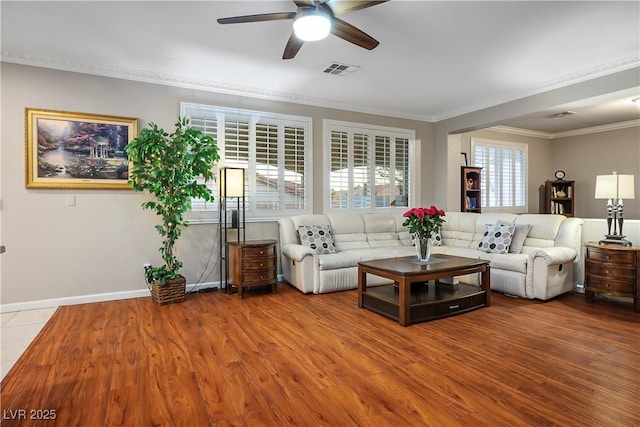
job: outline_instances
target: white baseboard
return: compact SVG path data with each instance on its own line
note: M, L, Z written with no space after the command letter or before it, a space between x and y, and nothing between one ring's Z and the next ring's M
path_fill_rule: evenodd
M5 304L0 304L0 313L14 312L71 305L126 299L146 297L150 296L149 289L145 288L136 290L88 295L66 297L42 300L29 301ZM194 290L199 291L204 289L213 288L221 289L221 282L205 282L207 283L191 284L187 285L186 291L190 292ZM278 274L278 281L283 281L283 276Z
M42 300L29 301L5 304L0 304L0 313L22 311L46 308L80 304L126 299L146 297L150 296L149 289L145 288L137 290L107 293L66 297ZM208 288L219 287L219 282L204 283L187 285L187 292L191 292L195 288L199 290Z

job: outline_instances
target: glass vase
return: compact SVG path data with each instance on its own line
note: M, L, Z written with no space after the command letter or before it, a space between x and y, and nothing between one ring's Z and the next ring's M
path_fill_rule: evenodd
M414 236L414 242L416 249L418 261L425 262L429 260L431 255L431 245L430 236L425 233L415 233Z

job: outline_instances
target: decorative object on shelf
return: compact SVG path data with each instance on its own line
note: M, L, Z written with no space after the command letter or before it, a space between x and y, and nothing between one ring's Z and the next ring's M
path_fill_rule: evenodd
M567 195L564 190L559 190L558 192L557 190L556 197L559 198L566 198L567 196Z
M604 239L599 242L601 244L616 244L624 246L631 246L631 242L625 239L626 236L622 235L623 221L623 199L634 199L634 175L620 175L615 171L610 175L597 175L596 180L595 199L607 199L607 223L608 231ZM611 232L611 226L613 222L613 235Z
M428 261L431 254L431 245L430 238L438 234L445 220L441 217L445 217L445 212L433 205L428 208L419 207L408 210L402 215L406 218L402 225L409 228L409 232L413 234L414 238L414 243L416 247L417 255L419 261Z
M467 155L465 152L461 152L461 156L460 160L461 162L461 166L465 166L464 167L468 166Z
M468 212L481 213L482 209L482 193L481 178L482 168L470 166L461 166L461 211Z
M134 118L27 108L25 112L26 129L26 188L61 189L129 189L128 181L130 165L126 155L126 147L137 133L138 120Z
M220 169L220 176L219 180L220 186L219 209L220 253L223 262L220 263L220 277L221 283L224 279L224 287L227 293L232 293L234 286L228 286L229 278L229 249L227 245L229 230L237 230L235 242L246 241L245 220L245 169L236 167L225 167Z
M187 225L184 215L191 207L191 199L196 198L213 201L214 197L206 182L214 179L212 169L215 162L219 160L218 148L214 140L200 131L189 127L188 118L181 118L175 125L175 130L171 135L153 123L149 123L149 129L143 129L137 137L128 144L126 150L132 165L129 176L129 185L136 191L147 191L156 199L142 203L143 209L152 209L162 220L155 228L164 239L159 250L164 264L158 267L145 268L145 275L154 301L160 304L183 301L186 290L186 279L179 274L182 264L174 254L174 246L181 233L181 228ZM173 286L178 278L180 284L175 286L182 288L181 297L177 297ZM168 285L172 287L161 291L160 288ZM200 182L203 177L205 183Z
M561 170L559 170L555 172L555 176L557 180L564 180L565 176L565 171Z

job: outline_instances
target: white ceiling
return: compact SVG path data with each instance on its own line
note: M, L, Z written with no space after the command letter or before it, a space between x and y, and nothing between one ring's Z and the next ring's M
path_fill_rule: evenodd
M291 32L291 21L219 25L215 19L232 16L297 10L292 1L221 1L171 2L165 1L85 2L1 2L1 48L4 61L279 100L430 121L437 121L640 66L640 1L613 2L513 2L393 1L340 16L380 41L378 48L368 51L333 36L319 42L307 42L293 60L281 60L282 52ZM526 117L505 121L504 125L554 133L584 127L640 119L640 109L629 101L640 95L640 80L637 87L603 97L555 106ZM360 67L355 73L343 76L329 75L321 71L333 61ZM548 116L567 109L579 113L562 120Z

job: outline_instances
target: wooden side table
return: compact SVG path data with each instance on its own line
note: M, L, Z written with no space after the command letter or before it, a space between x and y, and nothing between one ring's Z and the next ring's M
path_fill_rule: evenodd
M594 293L606 294L616 296L633 298L634 312L640 312L640 247L634 246L624 246L600 244L593 242L585 243L586 250L585 267L585 298L587 302L592 302Z
M228 269L229 273L228 277L227 292L231 291L233 285L237 287L240 297L244 298L244 288L250 287L271 285L273 294L277 292L277 279L276 240L254 240L256 241L233 242L227 242L228 258Z

